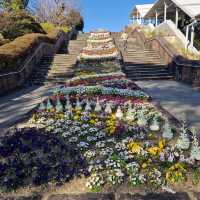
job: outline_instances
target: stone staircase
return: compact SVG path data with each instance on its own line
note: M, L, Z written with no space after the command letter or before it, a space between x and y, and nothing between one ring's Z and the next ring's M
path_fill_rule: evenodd
M42 58L38 67L34 70L30 79L29 82L32 85L56 84L64 84L68 79L73 77L74 73L74 65L76 64L78 55L82 49L86 44L87 34L79 34L75 40L70 40L68 46L67 44L63 44L61 51L54 55L47 55Z
M141 48L137 42L136 38L129 38L127 44L126 49L124 49L122 41L120 39L120 35L116 33L112 34L115 40L115 42L122 54L124 64L123 67L124 72L127 74L127 77L133 80L146 80L173 79L173 75L170 73L168 68L160 56L156 51L148 49L145 49Z

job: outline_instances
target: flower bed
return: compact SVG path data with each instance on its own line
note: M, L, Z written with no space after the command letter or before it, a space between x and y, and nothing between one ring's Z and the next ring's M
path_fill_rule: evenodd
M91 33L87 41L87 45L82 51L78 57L77 67L76 68L75 73L76 75L85 74L90 74L97 73L95 74L104 73L108 73L121 71L121 66L120 62L121 56L119 52L114 43L114 41L112 37L111 36L110 32L104 31L99 31L95 32L91 32Z
M122 73L106 74L93 76L81 77L77 77L67 82L66 85L56 90L53 95L41 103L37 111L28 122L26 126L31 127L36 127L39 131L42 130L52 136L57 136L63 140L66 145L73 146L84 157L84 161L88 164L84 175L89 175L85 183L85 187L92 191L99 191L105 187L111 186L115 188L126 183L132 188L149 188L154 190L171 187L182 182L186 183L189 178L198 183L200 164L200 147L195 132L191 135L185 126L178 128L175 124L171 124L165 115L160 112L152 105L148 101L148 96L144 93L132 82L126 79Z
M78 60L82 60L82 59L86 60L101 59L117 59L121 56L120 55L117 49L114 44L113 38L111 37L110 32L92 32L89 37L87 43L87 47L84 48L78 57Z
M85 60L84 59L79 61L75 69L75 75L77 76L82 75L86 75L108 73L113 73L120 72L121 70L121 66L120 61L112 58L95 58L97 59Z
M70 80L66 83L66 87L69 87L81 85L87 86L90 85L101 85L106 87L110 87L122 89L139 89L137 85L132 81L126 78L125 79L125 74L121 73L112 73L110 74L103 74L86 76L82 76L76 77Z
M84 157L74 147L66 144L61 137L60 139L58 134L47 134L44 130L30 129L26 129L22 130L18 130L14 135L8 136L0 140L0 190L7 191L17 189L21 187L27 186L40 185L56 181L57 183L61 183L73 179L74 176L78 176L80 174L84 174L85 169L87 166Z

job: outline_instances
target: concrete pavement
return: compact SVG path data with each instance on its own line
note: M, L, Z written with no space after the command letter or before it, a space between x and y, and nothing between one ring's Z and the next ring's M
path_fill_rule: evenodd
M151 81L137 81L136 84L137 84L146 92L150 95L152 96L153 100L160 103L162 107L170 113L179 120L186 119L190 127L192 126L196 127L199 131L200 133L200 89L195 89L188 85L178 82L170 80L153 80Z

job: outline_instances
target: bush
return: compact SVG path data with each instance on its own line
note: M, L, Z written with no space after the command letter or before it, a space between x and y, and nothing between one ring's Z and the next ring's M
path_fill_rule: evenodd
M12 40L25 34L30 33L45 33L41 26L36 22L34 18L30 16L27 12L23 11L13 11L11 12L2 12L0 15L0 33L5 37L3 38Z
M69 32L70 28L66 26L56 27L54 24L50 23L45 22L47 23L42 23L40 24L43 29L46 33L49 33L55 31L57 29L62 31L66 33Z
M22 130L18 130L14 135L3 138L0 144L0 188L5 191L17 189L17 188L30 185L39 185L54 181L61 183L71 180L74 176L84 172L87 166L83 158L76 149L71 146L65 144L57 135L44 133L36 129L26 129Z
M16 38L15 40L0 47L0 73L6 73L18 70L24 62L28 55L30 55L41 42L55 43L60 32L59 31L55 31L46 35L44 34L35 33L27 34L23 36Z

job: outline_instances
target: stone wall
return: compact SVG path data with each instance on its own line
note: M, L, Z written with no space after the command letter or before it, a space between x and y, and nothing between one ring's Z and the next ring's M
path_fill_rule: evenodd
M55 53L60 49L62 45L70 40L76 32L74 29L71 32L67 33L62 32L59 36L58 39L55 44L43 43L40 44L36 49L33 54L28 57L24 62L24 64L19 71L9 73L1 75L0 76L0 95L2 95L21 86L28 79L31 74L34 67L37 66L41 59L44 55L51 55Z

